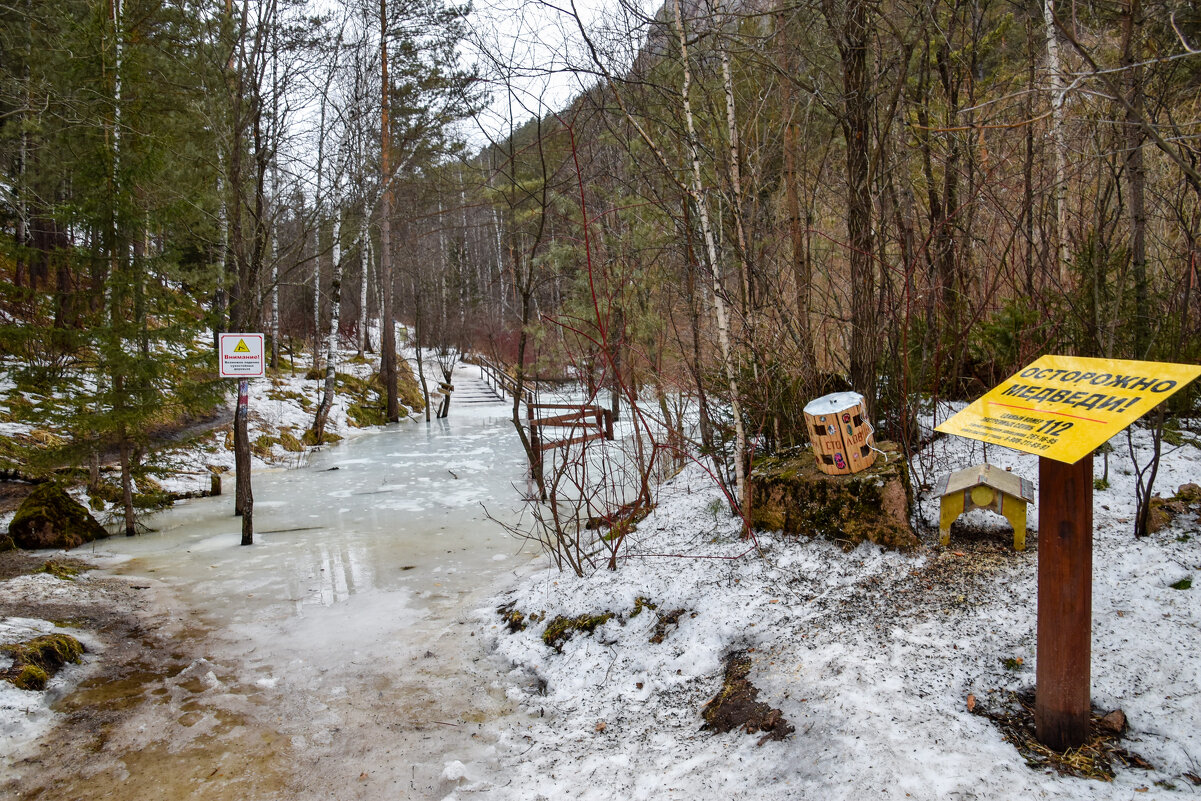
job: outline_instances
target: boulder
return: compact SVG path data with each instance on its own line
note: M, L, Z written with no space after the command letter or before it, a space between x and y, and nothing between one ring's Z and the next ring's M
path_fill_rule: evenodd
M1157 533L1168 527L1175 518L1183 514L1186 510L1185 504L1179 500L1162 498L1155 496L1150 499L1147 523L1147 530L1149 534Z
M838 542L849 549L867 540L887 548L905 550L917 547L920 543L909 522L913 499L907 463L895 443L883 442L877 446L882 453L871 467L850 475L828 475L818 470L811 448L797 448L757 461L750 478L753 495L751 522L755 529L781 531L787 534L822 537Z
M1184 503L1189 504L1201 503L1201 485L1194 483L1186 483L1179 487L1175 496L1176 499Z
M60 548L69 549L94 540L108 536L108 532L101 526L87 509L76 501L57 483L48 482L39 485L21 504L9 526L9 535L18 548L29 549Z

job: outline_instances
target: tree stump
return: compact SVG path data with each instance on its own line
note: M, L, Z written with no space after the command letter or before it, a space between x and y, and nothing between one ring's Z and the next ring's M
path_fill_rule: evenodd
M909 550L921 544L909 523L913 499L907 464L895 443L883 442L878 447L883 455L868 469L849 475L827 475L818 469L811 448L798 448L757 461L750 478L753 495L751 522L755 529L777 531L800 536L821 537L835 541L850 550L866 540L890 549Z

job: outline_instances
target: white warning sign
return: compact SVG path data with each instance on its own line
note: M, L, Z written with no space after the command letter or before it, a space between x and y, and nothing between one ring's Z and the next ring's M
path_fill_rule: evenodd
M244 378L261 377L265 376L264 333L220 333L219 338L219 375L223 378Z

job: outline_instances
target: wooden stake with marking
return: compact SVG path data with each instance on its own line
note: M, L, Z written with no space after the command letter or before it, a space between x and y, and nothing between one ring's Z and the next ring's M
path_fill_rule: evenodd
M1036 731L1038 741L1057 751L1080 746L1087 740L1090 714L1091 601L1093 513L1093 458L1092 453L1071 465L1040 456L1038 565Z

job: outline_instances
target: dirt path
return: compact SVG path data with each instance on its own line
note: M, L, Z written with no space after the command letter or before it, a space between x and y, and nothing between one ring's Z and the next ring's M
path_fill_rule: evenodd
M0 792L4 798L73 801L115 797L132 801L203 799L207 801L290 798L292 775L288 742L256 721L263 719L263 699L254 684L245 682L228 666L206 659L202 647L207 633L156 584L84 575L61 598L30 600L7 591L0 595L0 615L68 621L88 647L82 681L52 706L62 716L47 736L17 748ZM0 555L0 578L12 578L35 569L44 559L13 552Z

